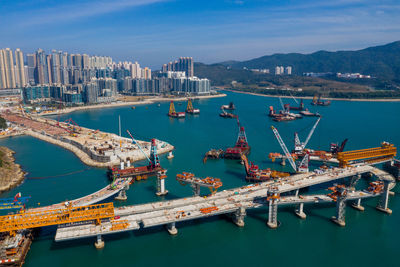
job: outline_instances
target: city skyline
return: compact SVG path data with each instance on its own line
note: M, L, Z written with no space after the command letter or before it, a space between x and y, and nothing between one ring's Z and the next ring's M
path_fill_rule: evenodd
M78 3L72 3L64 1L51 2L47 1L2 1L0 21L8 21L0 26L0 32L3 42L3 47L18 48L29 53L40 47L47 52L53 49L90 54L107 55L113 57L116 61L129 60L136 60L154 69L159 69L162 64L180 56L193 56L197 62L212 63L228 60L243 60L275 53L301 52L308 53L319 50L351 50L396 41L400 31L399 4L392 0L377 1L344 0L332 2L328 1L282 1L278 3L266 1L233 1L223 0L210 2L151 0L119 0L111 2L86 0Z

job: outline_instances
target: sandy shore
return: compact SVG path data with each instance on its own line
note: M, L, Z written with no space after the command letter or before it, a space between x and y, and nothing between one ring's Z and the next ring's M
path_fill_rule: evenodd
M91 105L87 106L75 107L68 108L58 111L41 114L37 114L41 116L42 116L62 114L65 114L77 111L84 110L94 109L111 108L126 106L133 106L140 105L153 104L158 102L179 101L186 101L189 99L187 98L196 99L206 99L224 97L227 95L225 94L219 94L217 95L213 95L199 96L189 97L169 98L165 98L159 97L149 98L142 101L121 102L117 103L107 104Z
M2 154L1 161L2 159L2 165L0 168L0 193L7 191L21 184L24 180L25 174L22 170L20 165L15 163L15 160L13 155L15 152L10 149L6 147L0 147L0 150Z
M338 98L327 98L323 97L323 100L332 100L345 101L364 102L400 102L400 98L390 99L358 99ZM291 96L287 96L271 95L256 93L241 91L232 90L228 89L222 89L220 90L227 91L237 93L253 95L266 97L270 97L279 98L279 97L284 98L288 98L292 99L293 97ZM311 96L293 96L297 99L308 99L312 100L314 98Z

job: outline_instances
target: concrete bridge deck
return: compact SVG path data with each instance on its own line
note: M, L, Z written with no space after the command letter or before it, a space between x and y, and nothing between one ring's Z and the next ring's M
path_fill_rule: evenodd
M365 173L371 173L377 176L381 180L390 180L389 190L395 186L393 177L387 173L371 166L365 165L355 167L341 168L333 168L322 174L317 174L312 172L308 173L294 175L277 181L269 181L258 184L254 184L237 188L221 191L209 197L192 197L184 198L168 201L158 202L115 208L115 215L124 220L126 219L130 222L128 227L117 232L119 232L164 225L173 225L175 228L175 223L190 220L223 214L233 214L242 208L245 210L254 208L265 207L269 202L265 199L270 191L281 193L294 192L299 189L315 185L334 181L348 177L356 176ZM95 228L92 223L84 225L63 227L57 230L55 241L60 241L74 239L91 236L114 233L112 230L104 231L99 227ZM330 203L335 201L326 195L320 194L315 195L305 195L301 196L297 195L282 196L276 202L276 206L285 205L311 204L318 203ZM380 196L382 194L376 194L366 191L356 191L348 193L347 201L358 200L367 198Z

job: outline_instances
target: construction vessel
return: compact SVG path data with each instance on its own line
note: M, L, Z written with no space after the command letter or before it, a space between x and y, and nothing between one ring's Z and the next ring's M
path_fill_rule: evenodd
M171 100L170 105L168 116L174 118L185 118L185 112L176 112L174 104L173 100L172 102Z
M228 110L235 110L236 108L234 104L232 103L234 102L230 102L229 105L223 105L221 106L221 110L225 110L223 109Z
M302 115L290 112L291 109L289 104L283 104L282 100L279 96L280 105L281 103L282 110L279 111L279 113L275 113L273 106L270 106L269 109L269 113L268 115L273 118L274 121L278 122L285 121L289 121L297 119L302 118Z
M248 143L244 127L240 124L239 120L237 120L238 125L239 129L238 137L234 147L228 148L225 150L224 154L224 158L233 159L241 159L242 155L247 155L250 153L250 149L251 149Z
M208 158L215 159L223 158L224 154L224 151L221 149L211 149L210 151L206 152L206 153L203 159L203 163L205 163L206 162Z
M236 114L226 112L225 109L222 109L222 111L219 115L221 116L219 117L228 118L238 118L238 115L234 115Z
M303 111L305 107L304 108L304 103L302 98L300 103L299 103L298 102L293 96L293 98L297 104L298 104L300 105L297 107L293 106L289 106L289 110L292 110Z
M137 145L142 153L144 154L146 158L149 163L147 166L141 166L137 167L131 166L129 160L127 161L127 165L125 168L125 164L122 160L120 166L113 166L108 169L108 174L109 178L114 180L120 178L132 178L136 180L142 180L146 179L150 176L155 176L158 172L163 171L163 169L160 164L158 155L157 150L156 139L152 139L151 142L150 156L149 158L140 145L133 137L131 133L127 129L127 133L132 137L132 143Z
M246 175L246 180L250 182L260 182L267 181L273 179L281 178L290 176L290 173L285 172L281 172L269 169L262 170L256 165L252 162L249 163L248 159L246 155L242 155L242 159L245 167Z
M299 112L301 115L306 116L313 117L317 117L321 116L318 112L314 113L310 112L307 107L306 109Z
M189 97L188 102L186 112L187 113L194 115L200 114L200 109L194 109L192 102L192 101Z
M328 101L321 100L321 94L319 94L318 98L317 95L314 95L313 100L312 99L311 105L324 106L329 106L331 103L331 101L327 100Z

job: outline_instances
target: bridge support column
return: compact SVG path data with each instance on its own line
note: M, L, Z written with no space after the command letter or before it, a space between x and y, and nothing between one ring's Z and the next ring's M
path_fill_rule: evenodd
M337 201L337 205L336 216L332 217L332 221L340 226L344 227L345 225L345 206L346 208L345 198L341 197L338 197Z
M195 196L200 196L200 186L197 184L192 184L193 194Z
M271 228L274 229L278 227L277 214L278 206L275 200L270 200L269 203L269 212L267 225Z
M361 178L361 174L358 174L356 175L351 178L350 184L349 188L350 187L353 192L355 190L355 186L357 183Z
M178 231L175 225L175 222L168 224L167 227L167 231L168 231L170 235L175 235L179 232Z
M284 166L286 165L286 158L282 157L281 160L281 165Z
M362 211L366 210L365 209L362 205L361 207L361 199L357 199L359 200L353 202L351 205L351 207L352 207L357 210Z
M103 240L102 239L101 235L97 235L96 242L94 244L97 250L98 249L103 249L105 244Z
M124 201L128 199L127 198L126 191L129 190L129 184L128 184L126 185L125 185L123 189L120 192L119 190L118 196L115 197L115 201L116 200Z
M306 215L303 210L304 204L305 203L300 203L297 208L296 207L295 213L298 217L302 219L306 219Z
M236 225L240 227L244 227L245 223L244 222L244 218L246 215L246 211L244 207L240 207L233 215L233 221Z
M389 192L389 185L391 181L387 180L383 180L384 186L383 193L382 191L381 197L376 208L378 210L384 212L388 214L392 214L392 210L388 208Z
M166 177L165 172L158 172L157 175L157 190L156 195L158 196L162 196L167 194L168 192L169 191L165 189L165 179Z
M295 196L297 197L299 194L299 189L295 190Z

